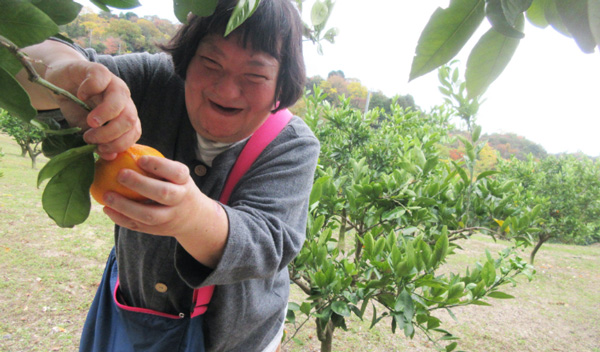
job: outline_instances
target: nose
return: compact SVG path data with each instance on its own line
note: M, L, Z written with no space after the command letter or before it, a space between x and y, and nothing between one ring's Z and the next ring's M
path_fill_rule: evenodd
M238 98L241 94L241 88L239 84L233 75L224 74L219 77L219 79L215 81L214 88L215 93L222 99L233 99Z

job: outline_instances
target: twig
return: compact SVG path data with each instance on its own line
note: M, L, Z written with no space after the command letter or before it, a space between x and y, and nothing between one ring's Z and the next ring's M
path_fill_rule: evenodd
M28 74L28 79L32 82L48 89L54 93L54 94L61 95L72 101L87 111L91 111L91 108L87 104L76 97L69 92L54 85L42 78L37 72L31 63L31 59L19 49L20 48L7 38L0 35L0 44L7 48L12 55L17 58Z

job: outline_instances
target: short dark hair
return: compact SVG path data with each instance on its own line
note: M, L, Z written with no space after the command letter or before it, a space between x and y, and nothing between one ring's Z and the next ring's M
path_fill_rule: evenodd
M302 35L303 25L298 11L291 0L262 0L255 13L229 35L236 35L245 49L249 44L252 50L264 52L272 56L278 61L280 66L276 86L274 103L280 102L275 111L291 106L302 96L306 76L302 48ZM206 17L190 16L187 24L183 25L169 42L160 48L172 56L176 72L179 76L185 80L187 68L200 43L206 35L215 34L224 35L229 19L238 0L220 0L213 14Z

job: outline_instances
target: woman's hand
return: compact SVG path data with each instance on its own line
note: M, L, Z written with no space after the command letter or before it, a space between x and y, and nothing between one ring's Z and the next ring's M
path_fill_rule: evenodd
M97 152L100 156L109 160L114 158L118 152L124 151L138 140L141 135L141 125L137 114L137 110L131 98L129 89L125 83L101 64L90 62L74 49L62 43L50 39L42 43L28 47L22 50L30 57L37 72L49 82L73 94L93 108L91 112L86 111L70 100L62 96L56 95L45 88L28 81L26 73L22 70L16 77L30 95L33 106L39 110L47 110L60 108L71 127L79 127L85 131L84 139L88 144L98 144Z
M153 201L148 203L140 203L129 200L113 192L109 192L103 197L107 206L103 210L116 224L130 229L155 235L175 237L186 251L200 262L209 267L215 267L220 259L227 239L228 229L228 223L227 216L221 205L203 194L197 187L190 176L188 168L183 164L167 159L148 156L142 156L138 161L138 166L145 171L158 177L159 179L148 177L128 169L124 169L119 172L118 181L125 186L137 192Z
M57 102L70 125L79 127L85 130L84 139L88 144L98 144L97 152L100 156L108 160L114 159L116 153L124 151L138 140L141 135L141 125L137 114L137 110L131 98L129 89L123 81L112 73L103 65L86 61L77 60L58 63L49 67L46 71L47 80L58 85L67 85L64 88L74 93L79 99L94 107L90 112L83 112L81 108L66 98L61 96L56 97ZM66 81L64 77L70 77Z

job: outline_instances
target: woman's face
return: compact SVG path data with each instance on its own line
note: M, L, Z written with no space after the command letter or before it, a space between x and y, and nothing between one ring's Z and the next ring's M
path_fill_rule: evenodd
M237 36L225 38L218 35L208 35L201 42L187 69L185 85L185 95L187 111L192 125L198 134L212 141L231 143L241 140L251 135L266 119L274 108L274 98L279 68L278 60L263 52L255 52L248 48L246 49L239 45Z

